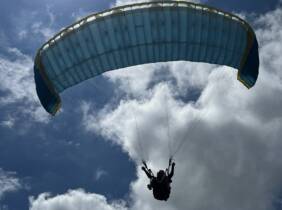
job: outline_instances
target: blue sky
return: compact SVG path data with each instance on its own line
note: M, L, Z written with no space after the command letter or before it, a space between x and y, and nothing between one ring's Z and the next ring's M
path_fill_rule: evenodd
M42 109L36 96L33 78L33 59L37 50L44 42L58 31L82 17L118 5L133 2L129 0L108 1L88 0L79 1L75 0L14 0L0 2L0 181L0 210L73 209L124 209L200 209L281 209L282 170L281 155L282 142L280 140L282 123L281 100L282 86L281 60L282 46L282 2L278 0L210 0L201 2L237 14L249 21L254 28L260 45L260 74L257 85L248 92L236 80L236 73L227 67L181 62L140 66L117 72L108 73L67 90L62 94L63 110L57 117L51 117ZM155 169L167 166L166 149L160 140L163 135L163 118L165 114L162 110L164 100L168 101L171 115L171 132L176 139L185 134L187 126L191 126L196 118L196 125L189 135L189 142L185 144L176 159L177 167L172 197L167 204L154 201L146 186L148 181L137 166L136 132L132 118L132 112L137 119L142 137L153 141L144 141L144 154L150 157L149 165ZM159 70L165 70L168 76L163 77Z

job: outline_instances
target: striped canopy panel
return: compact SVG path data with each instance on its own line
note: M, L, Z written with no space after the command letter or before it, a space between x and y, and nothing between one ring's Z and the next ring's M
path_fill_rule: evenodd
M186 61L203 62L229 66L238 69L238 79L248 88L252 87L257 80L259 63L257 39L251 27L244 21L238 17L203 5L185 2L162 1L162 2L141 3L119 7L86 17L61 31L41 47L37 53L34 66L36 89L40 100L43 106L50 114L54 115L60 107L61 101L59 95L62 91L85 80L111 70L148 63L172 61Z

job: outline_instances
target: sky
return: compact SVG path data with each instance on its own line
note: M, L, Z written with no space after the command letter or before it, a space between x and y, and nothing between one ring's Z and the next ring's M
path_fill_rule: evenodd
M96 209L105 210L151 210L155 209L174 210L208 210L212 209L223 210L282 210L282 109L282 71L282 0L213 0L197 1L238 15L248 21L255 31L259 45L260 71L257 83L252 89L248 90L236 79L236 70L225 66L186 62L174 62L142 65L106 73L67 90L61 94L63 105L62 109L56 117L49 116L41 106L35 90L33 70L34 57L38 48L58 31L84 16L116 6L136 2L132 0L101 1L95 0L14 0L0 2L0 210L75 210L79 209L88 210ZM154 172L167 166L170 151L176 152L174 158L176 165L175 175L173 179L171 197L167 202L160 202L153 199L151 192L147 188L148 180L140 168L140 158L145 158Z

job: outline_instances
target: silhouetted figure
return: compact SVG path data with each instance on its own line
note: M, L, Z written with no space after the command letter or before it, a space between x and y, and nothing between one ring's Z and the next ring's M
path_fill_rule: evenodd
M174 169L175 165L174 161L171 165L171 160L170 158L169 162L169 166L166 170L166 173L164 170L160 170L157 174L157 177L155 177L150 168L149 170L145 162L143 162L144 166L143 165L142 169L150 180L150 184L148 185L147 186L149 190L153 190L154 199L167 201L168 197L169 199L171 189L170 184L172 182L172 178L174 174ZM170 166L171 166L171 170L170 171Z

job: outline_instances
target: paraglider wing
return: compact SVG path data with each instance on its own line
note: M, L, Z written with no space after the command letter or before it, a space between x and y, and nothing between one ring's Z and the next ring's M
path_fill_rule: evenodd
M245 21L234 15L199 4L175 1L162 1L160 2L148 2L113 8L100 13L88 16L61 31L41 47L37 53L34 66L36 89L40 100L46 111L53 115L58 111L61 103L59 94L64 90L85 80L111 70L142 64L149 63L184 60L188 61L201 62L230 66L238 70L238 78L246 87L251 88L257 80L259 63L257 39L252 29Z

